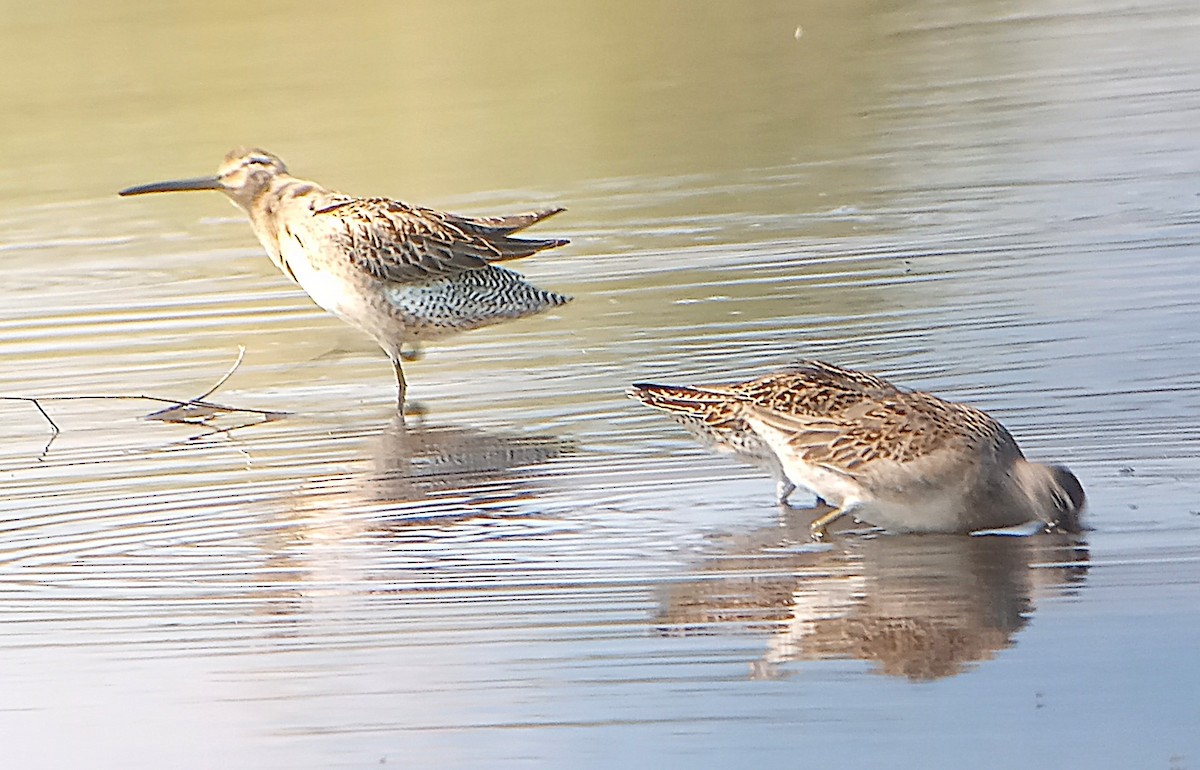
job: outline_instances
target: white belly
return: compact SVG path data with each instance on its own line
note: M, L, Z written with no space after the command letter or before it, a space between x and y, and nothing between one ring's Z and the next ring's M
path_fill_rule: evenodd
M281 243L282 260L296 281L318 306L353 323L356 309L362 306L361 295L356 293L346 281L337 279L334 273L317 269L306 257L293 240L290 249L285 243Z

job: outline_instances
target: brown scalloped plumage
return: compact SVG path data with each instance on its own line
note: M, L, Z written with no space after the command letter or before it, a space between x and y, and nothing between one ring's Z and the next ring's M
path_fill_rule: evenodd
M568 302L570 297L538 289L514 272L493 263L516 259L568 243L562 239L522 239L511 235L563 210L555 208L508 216L471 217L414 206L386 198L360 198L334 192L312 182L291 176L282 160L259 148L240 148L228 153L216 176L140 185L121 191L122 195L188 190L220 190L249 215L253 229L270 258L282 272L301 286L318 305L371 336L391 359L397 381L399 406L403 408L407 386L400 361L414 357L401 348L453 333L532 315Z
M964 532L1014 526L1039 519L1053 526L1077 532L1085 497L1077 478L1064 468L1027 462L1012 435L998 422L977 408L945 401L927 393L903 390L876 376L815 361L804 361L784 371L741 383L693 388L639 385L630 394L649 405L669 412L691 429L749 454L771 453L787 478L835 506L835 510L813 522L816 535L845 513L888 530L922 532Z

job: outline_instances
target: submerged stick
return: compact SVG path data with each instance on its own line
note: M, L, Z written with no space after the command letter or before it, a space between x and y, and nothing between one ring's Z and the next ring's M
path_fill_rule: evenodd
M62 431L46 410L42 403L54 401L105 400L123 401L138 400L168 404L169 406L146 415L142 419L193 424L202 424L210 418L224 414L252 414L261 418L258 422L267 422L287 416L288 412L235 407L219 404L205 400L223 386L241 365L245 354L245 346L239 346L237 358L228 370L207 390L198 396L186 401L144 394L127 395L122 394L57 396L30 397L26 396L0 396L0 400L19 401L32 404L46 421L52 432L51 439L42 454L47 452L51 443ZM245 427L255 423L248 423Z
M42 406L38 399L33 397L15 396L0 396L0 400L19 401L29 403L33 405L47 422L52 432L52 436L56 436L62 431Z

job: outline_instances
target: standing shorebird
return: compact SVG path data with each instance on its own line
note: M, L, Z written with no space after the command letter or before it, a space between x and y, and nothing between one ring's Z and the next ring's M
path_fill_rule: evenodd
M241 148L228 153L215 176L154 183L127 188L118 193L123 196L172 191L219 190L248 215L255 233L275 266L304 289L318 305L374 338L393 363L398 389L398 409L404 408L407 387L401 360L413 360L421 342L503 321L526 317L566 303L570 297L535 288L516 273L492 263L525 257L569 242L562 239L519 239L511 235L563 210L558 208L510 216L469 217L410 205L386 198L359 198L331 191L313 182L292 177L280 158L261 149ZM406 342L415 347L413 353L401 352Z
M703 389L639 384L630 393L656 407L704 420L706 425L745 425L772 451L786 476L835 507L812 523L813 534L819 538L833 521L847 514L888 531L961 533L1014 526L1036 520L1069 531L1077 531L1086 496L1079 481L1067 468L1028 462L1010 433L997 421L976 408L945 401L926 393L902 390L879 377L809 360L787 371L738 384ZM639 392L657 392L655 403L643 399Z

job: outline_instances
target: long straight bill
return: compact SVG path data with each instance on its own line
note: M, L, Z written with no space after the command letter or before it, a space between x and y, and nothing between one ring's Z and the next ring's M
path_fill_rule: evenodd
M199 190L217 190L222 189L218 176L204 177L158 182L128 187L118 192L119 196L127 196L163 192Z

